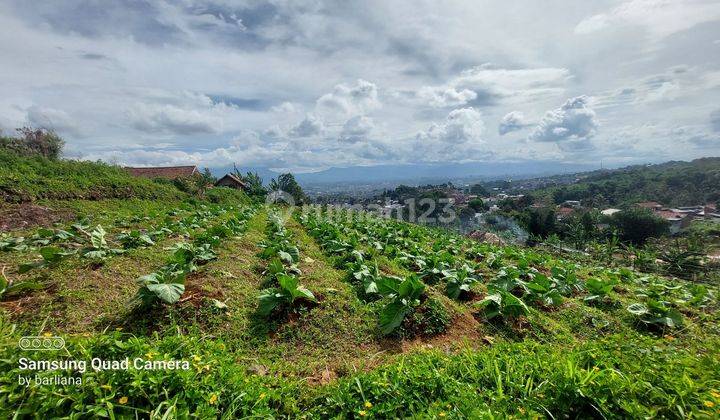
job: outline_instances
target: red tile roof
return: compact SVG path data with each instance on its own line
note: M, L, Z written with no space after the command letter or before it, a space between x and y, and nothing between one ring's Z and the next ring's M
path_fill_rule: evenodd
M648 209L661 208L662 206L660 203L652 201L647 201L649 202L641 202L636 204L637 206Z
M196 165L192 165L190 166L157 167L125 167L124 169L128 171L131 175L136 176L150 178L159 178L174 179L191 176L199 172Z
M664 219L671 219L684 218L685 214L670 210L659 210L661 211L656 211L655 214Z

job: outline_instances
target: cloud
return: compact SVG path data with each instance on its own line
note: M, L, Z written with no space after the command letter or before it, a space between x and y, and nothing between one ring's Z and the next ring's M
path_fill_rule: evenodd
M340 136L340 140L344 142L355 143L367 139L370 134L375 127L373 120L366 116L356 116L347 120L343 126Z
M663 38L667 36L690 28L701 23L714 21L720 18L720 6L717 2L701 0L632 0L624 2L610 11L590 16L579 22L575 28L575 34L589 34L611 29L624 25L639 26L647 30L649 34L656 38Z
M289 114L293 113L297 111L296 107L293 103L286 101L285 101L280 104L272 107L271 106L271 111L277 113L285 114Z
M132 127L137 130L152 133L170 133L180 135L207 134L215 134L222 131L223 122L220 117L194 109L185 109L172 105L151 105L139 103L127 113Z
M416 138L424 142L437 142L453 144L460 144L469 142L478 143L483 142L481 137L485 130L485 126L482 117L481 113L473 108L462 108L451 111L448 115L445 121L439 124L433 124L426 130L417 133Z
M710 121L712 130L716 132L720 132L720 109L713 111L710 115Z
M454 107L461 106L477 98L477 94L474 91L467 89L458 90L452 87L446 88L427 87L427 86L420 89L417 94L419 98L433 107Z
M579 96L568 100L559 108L547 112L542 118L529 137L530 140L541 142L555 142L587 140L595 135L599 125L594 110L589 107L589 98L586 96Z
M32 105L27 110L26 118L31 127L51 129L62 135L67 135L75 137L81 137L82 133L79 126L65 111L57 109Z
M498 128L498 132L500 135L504 135L510 132L520 130L528 126L523 113L518 111L511 111L504 116L500 122Z
M316 103L316 108L318 112L328 114L332 116L343 115L347 116L366 113L375 109L379 108L381 104L378 98L378 90L376 85L370 82L360 79L358 79L354 85L340 84L336 85L332 92L321 96Z
M694 145L694 146L698 148L715 149L720 149L720 135L713 135L702 133L688 138L687 141Z
M322 122L311 115L307 115L300 123L289 130L289 135L293 137L309 137L319 135L323 130L323 126Z

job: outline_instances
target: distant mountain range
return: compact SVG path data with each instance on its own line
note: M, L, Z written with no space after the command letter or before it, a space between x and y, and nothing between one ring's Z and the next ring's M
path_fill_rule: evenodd
M446 164L419 164L397 165L360 166L340 168L333 168L311 173L295 173L296 179L304 186L323 184L335 184L339 183L356 184L371 184L387 182L402 182L410 184L429 183L441 183L461 179L490 180L508 178L525 178L556 174L588 171L599 169L596 165L562 163L550 161L523 161L519 162L481 162ZM240 167L243 172L250 171L257 172L267 184L271 178L277 177L280 173L267 168L250 168ZM232 166L212 168L212 172L218 177L233 170Z

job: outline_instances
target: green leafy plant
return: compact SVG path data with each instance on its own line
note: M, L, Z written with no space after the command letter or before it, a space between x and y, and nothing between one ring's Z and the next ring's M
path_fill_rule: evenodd
M109 247L106 239L106 232L101 225L97 225L91 232L83 231L87 236L90 242L80 251L80 255L84 258L91 260L93 263L98 264L102 263L113 255L120 254L124 252L122 249L112 248Z
M464 295L466 296L470 293L472 285L478 282L478 279L472 276L472 269L466 266L457 271L451 271L447 270L443 272L445 277L446 285L445 292L447 296L453 299L459 299Z
M559 290L555 288L553 282L546 276L542 274L537 274L532 281L525 283L527 294L530 300L546 306L557 306L563 303L563 297Z
M584 301L589 302L598 301L604 299L612 291L614 287L618 282L614 278L610 277L605 280L593 277L586 280L585 285L588 295L584 297Z
M6 276L5 271L4 265L1 271L0 269L0 299L6 296L23 291L27 290L31 290L40 289L44 287L41 283L34 281L21 281L19 282L11 280Z
M74 254L74 251L65 251L58 247L52 246L42 248L38 251L43 259L35 262L21 264L18 269L18 273L22 274L34 269L41 268L51 268L55 267L66 257Z
M513 318L529 314L529 309L522 299L515 296L511 293L501 289L494 289L478 304L487 319L492 319L499 316L505 318Z
M264 290L259 297L258 314L263 317L268 317L274 310L290 310L296 307L299 303L306 302L311 302L316 303L317 299L311 291L303 286L299 285L298 280L295 276L284 274L279 274L277 278L279 287Z
M155 245L155 243L149 234L143 233L138 230L130 230L132 231L124 232L117 236L117 241L126 249L132 249L151 246Z
M379 321L381 332L385 335L389 334L401 325L407 314L420 304L420 299L425 290L425 286L415 275L411 275L404 279L400 279L395 277L383 277L377 281L377 285L379 293L389 298L389 302L381 309Z
M144 306L151 306L160 302L167 304L173 304L179 301L185 289L184 281L187 275L190 272L187 266L182 266L170 264L158 271L138 278L137 281L140 287L134 299L134 301L139 303Z
M675 309L667 306L667 302L648 299L647 304L637 303L632 304L627 307L628 312L636 316L639 321L648 326L665 327L673 328L681 326L683 322L682 315Z

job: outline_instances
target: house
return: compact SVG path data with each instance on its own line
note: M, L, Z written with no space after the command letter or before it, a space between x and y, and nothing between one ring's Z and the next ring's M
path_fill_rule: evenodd
M248 188L247 184L235 175L233 174L227 174L214 183L215 187L222 186L237 189L243 190L247 190Z
M574 208L579 208L582 206L581 205L580 201L574 200L566 200L560 205L561 207Z
M646 202L642 202L636 203L636 206L654 211L658 211L662 209L663 207L660 203L652 201L648 201Z
M656 215L660 217L669 222L670 226L670 233L675 234L679 232L683 229L687 227L693 219L693 217L685 213L680 212L675 210L660 210L655 212Z
M189 166L156 167L125 167L124 169L132 175L137 177L154 178L161 178L173 180L180 178L185 178L201 174L200 173L196 165Z
M605 216L610 216L621 211L621 209L612 208L608 208L601 211L601 214Z
M559 207L556 212L557 218L559 220L561 220L567 217L572 214L575 210L573 208L563 207Z

